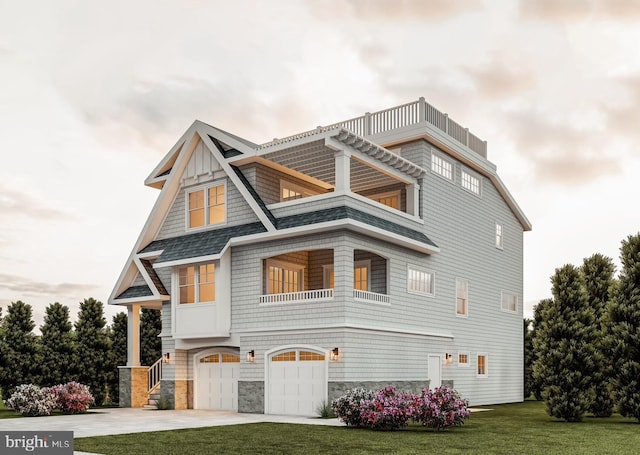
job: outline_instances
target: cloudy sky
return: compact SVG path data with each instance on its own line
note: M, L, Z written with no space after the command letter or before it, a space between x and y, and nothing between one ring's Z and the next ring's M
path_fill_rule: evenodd
M48 303L59 301L77 310L77 303L90 295L105 302L159 192L143 186L144 179L195 118L259 143L425 97L427 101L488 141L490 159L535 228L525 235L525 308L550 294L549 278L555 268L599 252L617 260L620 240L640 230L639 190L640 161L640 0L322 0L218 1L112 0L108 2L0 0L0 306L22 298L41 314ZM107 309L109 319L118 309Z

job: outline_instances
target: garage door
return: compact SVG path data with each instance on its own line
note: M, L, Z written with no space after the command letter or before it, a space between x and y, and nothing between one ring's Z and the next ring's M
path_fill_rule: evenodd
M279 414L312 416L317 415L317 409L326 398L327 390L327 384L325 354L306 350L289 350L284 352L277 353L270 356L268 364L268 405L267 412L271 414Z
M238 397L237 393L240 359L239 355L228 353L214 353L201 358L197 361L196 384L196 409L237 410Z

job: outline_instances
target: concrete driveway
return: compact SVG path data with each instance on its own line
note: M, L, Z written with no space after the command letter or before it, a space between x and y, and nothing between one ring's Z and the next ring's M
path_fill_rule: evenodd
M7 431L73 431L75 438L84 437L180 429L265 422L340 426L345 425L336 419L324 419L304 417L252 414L241 414L236 412L222 411L188 410L150 410L126 408L95 409L86 414L7 419L0 420L0 429ZM84 453L75 451L74 454L79 455Z
M256 414L244 414L227 411L183 410L151 410L127 408L93 409L88 414L6 419L0 420L0 429L8 431L74 431L74 438L82 437L144 432L239 424L266 422L272 422L340 426L345 425L336 419L322 419L310 417L285 416Z

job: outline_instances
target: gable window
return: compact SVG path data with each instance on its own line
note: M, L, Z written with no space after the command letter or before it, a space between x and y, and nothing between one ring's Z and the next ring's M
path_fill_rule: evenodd
M463 169L461 173L461 183L462 187L468 190L477 195L480 195L481 191L481 187L480 180L478 177Z
M445 158L443 156L432 151L431 160L431 171L449 180L453 180L453 163Z
M469 353L459 353L458 356L458 365L462 367L468 367L469 365Z
M267 290L269 294L277 294L295 292L303 291L303 273L304 267L300 265L271 260L267 260L268 275L267 276Z
M483 354L478 354L477 357L477 376L480 377L487 377L488 375L488 362L487 355Z
M368 291L370 287L370 269L371 265L369 260L364 260L355 262L354 267L354 283L353 288L359 290ZM325 289L334 289L334 283L335 277L333 265L323 265L323 285Z
M502 291L501 300L501 305L502 311L510 312L515 313L518 311L518 296L513 293Z
M408 274L407 278L408 286L408 292L413 293L424 294L434 296L434 283L435 273L431 271L417 269L412 266L408 266Z
M226 221L225 184L219 184L217 185L198 189L187 192L187 220L188 228L195 228L223 223Z
M395 209L399 209L400 203L400 190L394 191L372 195L369 198L377 202L387 206Z
M183 267L179 268L178 273L179 281L178 285L179 289L179 304L187 304L213 302L215 301L215 264L210 263L200 265Z
M461 316L468 316L468 283L466 280L457 278L456 281L456 315Z
M498 223L496 223L495 238L495 246L500 249L503 249L503 228L502 224Z

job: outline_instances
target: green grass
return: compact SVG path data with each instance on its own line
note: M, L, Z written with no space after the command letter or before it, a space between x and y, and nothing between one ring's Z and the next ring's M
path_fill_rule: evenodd
M182 455L219 454L420 454L428 453L441 454L577 454L631 454L640 451L640 426L635 420L625 419L617 415L606 419L586 417L582 423L566 423L547 417L543 403L528 401L523 403L495 406L492 411L474 413L464 426L440 433L435 433L417 426L396 432L379 432L355 428L263 423L85 438L75 439L75 450L111 455L124 454Z

